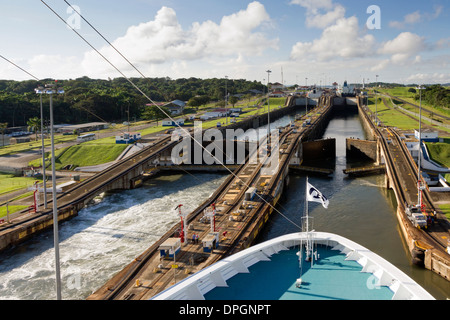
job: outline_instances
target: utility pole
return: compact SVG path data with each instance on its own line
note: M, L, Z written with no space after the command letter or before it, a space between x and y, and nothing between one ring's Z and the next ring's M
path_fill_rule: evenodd
M377 108L377 104L378 96L377 91L375 91L376 104L375 119L377 127L378 125L378 119ZM378 87L378 76L380 75L376 75L376 87Z
M63 94L64 90L56 87L56 83L46 85L45 93L50 95L50 120L51 142L51 147L52 157L51 161L52 165L52 192L53 200L52 204L53 210L53 224L54 236L55 258L56 289L57 300L61 300L61 287L60 264L59 250L58 223L57 201L56 196L56 184L55 161L54 134L53 106L53 94Z
M225 101L226 117L226 125L228 125L228 113L227 102L228 98L227 87L227 82L228 76L225 76Z
M419 143L418 162L418 182L417 180L418 186L418 204L421 209L422 205L422 201L421 192L422 192L421 187L421 148L422 148L421 141L421 115L422 111L421 106L421 91L425 88L419 85L416 89L419 90L420 103L419 106Z
M46 181L46 173L45 154L44 135L43 131L44 125L43 113L42 94L44 92L44 88L40 86L34 90L36 93L40 94L40 106L41 126L41 133L42 153L42 167L44 195L44 209L48 208L47 194Z
M306 112L305 114L309 113L308 112L308 89L307 82L308 78L306 76L305 80L306 92L305 96L306 106Z
M269 87L270 83L270 76L271 70L267 70L266 72L268 73L268 86L267 84L268 90L268 95L267 99L268 107L268 147L270 144L270 91Z

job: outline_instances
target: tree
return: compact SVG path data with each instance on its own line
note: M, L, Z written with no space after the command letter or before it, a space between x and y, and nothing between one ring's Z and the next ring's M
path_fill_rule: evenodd
M233 106L234 108L235 104L239 101L239 98L235 96L231 96L229 99L229 101Z
M166 114L170 115L170 111L165 107L159 107L155 105L150 105L152 106L147 106L141 116L143 119L148 120L156 120L158 127L158 121L163 119L167 117Z
M409 87L408 92L415 93L416 93L416 89L412 88L410 88Z
M210 101L210 97L206 95L202 95L204 96L197 96L190 98L187 104L190 106L195 108L197 113L198 110L198 107L202 105L205 105Z
M8 126L8 123L4 122L6 123L0 123L0 131L2 132L3 142L2 146L6 145L5 144L4 139L4 135L5 131Z
M202 105L201 101L197 95L196 97L194 97L190 98L188 102L187 101L187 105L195 108L196 112L197 112L199 107Z
M41 126L41 119L37 117L32 117L34 118L30 118L27 122L28 129L30 132L30 130L34 132L35 134L35 139L37 142L37 133L38 131Z

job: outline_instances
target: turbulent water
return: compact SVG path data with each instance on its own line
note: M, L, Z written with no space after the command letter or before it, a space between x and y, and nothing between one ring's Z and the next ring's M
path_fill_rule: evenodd
M225 179L225 175L213 174L176 174L167 176L161 176L148 181L142 188L109 194L96 199L96 203L80 211L78 216L60 225L59 229L62 290L62 299L84 299L160 238L166 231L179 221L178 212L173 209L179 204L183 204L183 210L190 212L203 202ZM56 299L55 286L53 232L49 231L1 255L0 274L0 299Z

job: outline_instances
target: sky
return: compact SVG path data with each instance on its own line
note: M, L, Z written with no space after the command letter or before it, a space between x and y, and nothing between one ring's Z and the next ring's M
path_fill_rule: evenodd
M255 1L235 0L95 0L22 0L8 1L2 0L0 4L0 55L14 62L38 78L73 79L84 76L95 78L140 77L141 75L89 26L94 27L146 77L197 78L222 78L277 82L287 85L328 85L336 81L341 84L346 80L351 83L388 82L407 84L450 83L450 0L419 0L259 0ZM0 79L27 80L31 77L0 58ZM69 5L73 6L89 23L81 19ZM90 43L84 42L66 23ZM48 7L55 11L61 18L51 11Z

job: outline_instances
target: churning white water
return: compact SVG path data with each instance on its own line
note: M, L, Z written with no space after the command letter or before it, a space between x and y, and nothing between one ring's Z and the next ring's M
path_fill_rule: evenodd
M173 209L179 204L183 204L183 211L190 212L196 208L216 190L225 179L225 175L213 174L176 174L154 178L147 182L142 188L104 195L97 198L94 203L80 211L78 216L71 220L61 224L59 229L62 290L62 299L84 299L149 247L174 225L179 222L178 212ZM48 231L13 249L0 255L0 299L56 299L54 263L53 231Z

